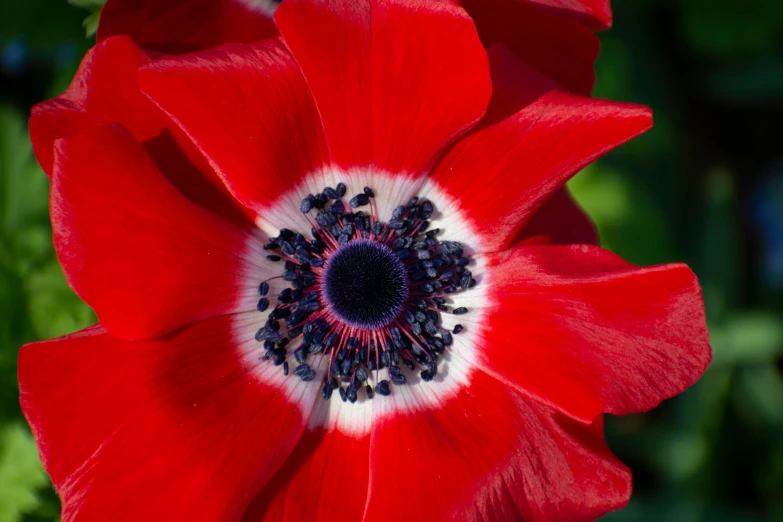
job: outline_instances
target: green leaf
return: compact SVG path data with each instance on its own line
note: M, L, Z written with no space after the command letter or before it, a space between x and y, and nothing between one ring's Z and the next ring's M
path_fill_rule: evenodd
M773 361L783 353L783 325L778 317L770 313L760 311L730 315L723 324L711 327L711 341L713 349L713 362L714 366L754 363Z
M609 227L620 224L627 220L632 210L631 193L631 187L623 175L599 164L595 163L586 167L569 182L569 186L574 196L585 209L599 228Z
M100 11L96 11L87 16L83 22L87 38L93 35L97 32L101 13Z
M757 426L766 426L778 432L783 426L783 377L773 364L764 365L746 368L742 368L737 371L737 387L738 399L743 406L742 411L743 415L752 417L751 422Z
M103 6L107 0L68 0L68 3L74 6L90 10L100 10Z
M783 26L783 4L778 0L756 0L752 2L744 2L733 0L691 0L681 3L681 22L691 45L697 52L725 60L753 54L757 55L766 50L775 49Z
M49 338L61 336L84 328L95 323L97 319L91 309L78 298L68 286L66 282L60 265L53 259L49 264L29 276L26 281L26 291L28 295L29 307L28 311L36 335L41 338Z
M613 168L604 162L599 162L590 165L577 174L568 184L575 198L586 211L597 226L603 246L632 262L643 265L657 264L676 260L671 242L670 227L666 217L656 205L654 200L638 186L633 184L632 178L623 171Z
M90 11L90 14L83 20L83 26L86 31L86 36L89 37L95 34L97 30L99 22L101 10L106 0L69 0L70 4Z
M2 0L0 4L0 46L14 39L21 39L34 50L42 50L53 51L69 44L73 44L86 51L87 43L81 33L79 24L84 15L83 11L61 0Z
M701 433L683 432L673 432L665 434L658 439L651 453L654 463L658 468L660 474L673 481L682 479L693 475L704 465L709 455L709 442Z
M0 431L0 521L13 522L21 521L23 514L36 510L41 503L37 491L44 487L48 484L48 479L39 461L38 452L33 439L28 430L20 423L13 423L3 427Z
M17 273L24 274L30 265L39 264L51 256L49 223L48 212L48 179L38 165L33 155L23 116L18 112L6 107L0 106L0 243L4 248L0 249L0 263L13 268Z
M48 212L48 179L38 165L33 155L24 120L21 114L6 107L0 107L0 232L0 266L8 271L8 280L22 279L26 298L17 296L8 302L14 303L6 312L5 317L11 317L27 302L29 315L37 338L57 337L75 331L95 322L95 317L91 310L76 297L66 283L64 276L54 256L51 240ZM9 350L18 349L13 344L23 342L23 334L6 341L3 346L9 355L16 355ZM12 325L19 325L26 321L15 319ZM14 285L5 285L9 290Z

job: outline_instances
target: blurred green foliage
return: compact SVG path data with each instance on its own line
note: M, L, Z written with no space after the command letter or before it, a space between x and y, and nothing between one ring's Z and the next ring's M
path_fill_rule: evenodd
M19 347L24 343L72 332L95 322L95 315L69 289L55 257L51 241L51 229L48 218L48 180L33 156L22 113L7 106L0 106L0 312L0 437L0 521L52 520L58 516L59 507L39 460L34 442L19 410L16 376L16 360Z
M783 226L775 229L774 210L783 211L783 196L766 188L770 180L783 181L779 123L783 110L783 2L776 0L615 0L615 29L602 35L603 49L598 65L597 96L652 105L656 120L655 129L584 170L569 185L597 224L604 246L641 265L680 261L688 262L703 282L715 360L703 379L689 391L650 413L606 420L609 445L635 472L634 495L628 509L606 516L608 522L738 522L783 521L783 282L774 279L764 262L783 250ZM30 104L63 91L88 44L83 31L94 32L102 0L28 1L0 3L0 283L0 522L57 520L59 504L39 463L35 445L19 410L15 372L17 352L22 343L69 333L96 321L94 315L68 288L53 252L47 206L48 180L34 160L24 125ZM753 217L759 208L772 208L773 221L762 227Z
M101 10L106 0L68 0L70 4L87 10L89 13L83 21L83 25L86 31L87 36L91 36L96 33L100 17Z
M689 391L647 414L607 419L607 437L614 452L634 470L635 490L629 508L605 517L607 521L742 522L783 520L783 287L764 275L764 258L783 245L781 231L758 230L752 216L762 204L783 210L783 198L766 192L770 169L779 183L783 178L783 171L774 169L783 153L771 122L783 109L783 4L777 1L693 0L673 1L615 0L615 28L603 35L596 96L647 104L654 108L655 126L650 132L584 170L569 185L597 224L604 245L635 263L644 265L685 260L701 278L707 309L715 360L703 378Z

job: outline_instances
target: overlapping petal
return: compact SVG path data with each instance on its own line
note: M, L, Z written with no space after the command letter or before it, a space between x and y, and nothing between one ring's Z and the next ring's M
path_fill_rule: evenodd
M403 2L305 3L288 2L277 13L285 41L276 38L249 45L228 45L196 55L158 61L145 68L138 77L142 89L203 154L237 199L275 229L295 224L308 230L310 225L297 211L300 199L309 192L344 181L355 191L369 184L379 190L383 185L386 197L401 192L411 198L438 155L454 137L467 129L484 114L490 90L485 53L469 20L461 10L449 5L434 7L422 1L414 17ZM428 66L433 59L443 64L437 71ZM406 48L415 59L400 60ZM389 211L381 198L379 211ZM295 29L306 22L310 31ZM463 86L458 91L451 88L454 83Z
M162 52L179 54L206 49L228 42L247 42L256 41L277 34L271 17L278 2L272 0L108 0L103 8L97 34L98 41L117 35L127 35L143 47Z
M369 488L370 464L370 434L358 436L343 432L333 427L328 429L311 425L287 461L269 483L249 505L242 522L273 522L288 521L337 522L366 520L363 517ZM334 406L328 402L319 400L311 415L321 417L324 410ZM335 408L355 408L351 403L338 403Z
M51 195L51 211L56 251L69 283L80 296L95 309L102 323L115 335L128 339L141 339L156 336L179 326L204 318L254 308L257 282L272 276L258 241L248 233L187 200L169 183L129 132L116 124L57 141Z
M590 95L595 82L594 64L599 52L600 42L592 30L607 27L612 20L607 0L464 0L460 3L474 19L483 42L488 48L498 43L507 46L521 59L554 80L566 90L581 95Z
M599 239L597 229L589 217L573 198L565 186L554 194L535 214L515 239L513 244L521 243L532 244L557 244L561 245L578 244L599 245Z
M44 171L51 176L53 164L55 143L58 139L75 136L83 131L99 129L104 123L119 123L126 127L144 147L170 182L189 199L245 228L250 221L240 205L229 196L226 189L198 152L191 147L184 149L181 145L188 146L187 140L178 140L166 126L166 121L151 102L140 91L136 81L137 69L156 60L157 55L140 49L127 37L119 36L101 41L87 53L68 89L58 97L38 104L33 107L29 125L30 134L36 156Z
M477 364L515 388L538 398L574 418L589 422L602 412L620 415L650 410L664 399L682 392L698 379L710 361L711 355L700 288L696 278L687 266L679 264L647 268L637 268L605 250L591 246L534 246L522 245L505 252L486 256L487 269L485 282L490 290L487 299L484 332L478 346L479 360Z
M371 493L363 520L384 521L409 520L413 522L437 520L514 521L538 522L591 520L626 503L630 494L630 473L609 451L604 443L600 418L587 427L562 416L480 372L475 372L470 386L435 409L409 412L383 418L374 428L371 441ZM400 502L389 501L392 493Z
M514 0L518 2L534 4L560 13L565 16L576 20L588 27L594 30L604 30L609 28L612 23L612 13L609 0Z
M576 96L559 89L552 81L533 70L500 45L490 50L493 84L493 98L487 113L478 128L460 140L441 158L428 181L430 191L444 193L459 204L463 215L480 237L474 248L480 251L499 251L509 246L520 230L555 192L572 176L591 161L649 128L651 124L650 110L645 107Z
M29 129L34 150L39 162L46 173L51 176L55 141L61 138L73 136L102 122L119 122L129 129L137 140L142 141L152 138L160 133L163 128L162 120L154 113L154 107L139 91L135 82L136 70L152 60L150 54L140 49L128 38L113 38L97 45L86 54L69 88L61 95L51 100L40 103L33 107L29 124Z
M411 177L412 182L421 179L433 164L437 156L452 140L475 124L484 113L491 91L486 55L470 18L460 9L452 5L421 0L383 0L372 2L365 0L286 0L277 11L275 19L283 37L300 67L318 107L332 161L342 169L369 168Z
M296 445L318 391L280 383L279 368L259 364L257 375L240 364L235 350L243 344L235 336L246 331L247 325L237 328L236 318L225 316L189 326L164 340L152 342L129 342L116 339L99 326L60 339L27 345L20 352L19 375L22 408L38 440L42 459L63 501L63 521L220 520L238 519L253 495L264 486Z
M255 44L231 44L191 56L159 61L142 71L139 76L139 83L144 91L188 137L204 155L234 196L259 216L282 195L300 183L304 176L322 168L330 163L317 110L296 62L278 37Z
M488 46L499 42L508 46L519 56L572 92L589 96L595 80L593 65L598 54L599 42L593 31L608 28L611 23L611 11L608 0L452 0L466 9L477 25L482 39ZM108 0L102 12L98 33L98 42L114 35L127 35L142 47L162 52L178 54L206 49L230 42L252 42L276 35L277 29L271 19L278 2L273 0ZM427 0L433 7L446 2Z

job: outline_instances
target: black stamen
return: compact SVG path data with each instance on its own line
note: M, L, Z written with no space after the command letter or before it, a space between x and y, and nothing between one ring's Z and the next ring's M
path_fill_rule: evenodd
M350 208L357 208L361 206L364 206L369 204L370 197L366 194L358 194L352 198L349 202Z
M346 244L334 253L325 267L323 278L323 293L326 300L340 319L354 327L363 328L379 328L388 324L396 318L408 296L408 280L404 266L389 248L377 242L361 239Z
M326 373L321 395L328 400L336 389L342 401L354 403L363 388L367 398L391 395L391 385L404 386L410 377L404 372L420 370L421 381L428 382L436 376L439 355L455 342L453 336L465 329L458 324L449 332L441 326L440 313L449 310L445 297L476 285L461 243L437 240L440 229L428 230L435 208L431 202L414 197L406 204L397 206L386 223L375 218L376 206L361 210L357 208L369 205L375 194L368 186L345 203L347 185L342 182L301 199L299 210L305 215L316 209L310 241L301 233L284 228L264 246L264 250L280 250L266 256L269 261L285 261L280 277L291 285L280 292L264 326L255 332L255 340L263 345L264 359L283 366L283 374L289 375L289 345L297 366L290 372L305 382L315 380L318 372L308 364L309 357L327 357ZM264 280L259 286L258 311L265 312L270 307L269 282ZM469 313L465 306L452 310L455 315ZM377 380L382 369L388 371L388 380Z
M387 396L391 394L391 392L388 381L384 380L382 380L376 385L375 390L378 394L383 396Z

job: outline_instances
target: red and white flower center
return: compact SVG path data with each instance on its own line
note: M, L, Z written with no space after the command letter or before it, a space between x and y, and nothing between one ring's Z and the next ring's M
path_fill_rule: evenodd
M460 243L438 240L439 229L428 230L434 207L432 202L415 197L394 209L387 222L380 221L372 204L375 194L369 187L348 199L346 184L339 182L335 188L327 187L317 195L309 194L300 202L300 212L313 218L311 239L285 228L264 247L271 252L266 259L282 263L280 278L292 285L280 292L264 326L257 331L254 339L263 344L266 359L304 381L314 381L317 375L314 368L327 360L328 370L321 396L328 400L336 390L343 401L355 403L362 392L370 400L376 395L389 396L392 385L403 386L408 380L402 368L417 372L421 380L429 383L438 372L438 359L464 327L457 324L451 332L440 326L440 313L467 314L467 307L450 308L446 301L449 295L476 285ZM270 307L269 280L259 284L258 310L263 313ZM371 385L370 375L385 374Z
M241 330L253 340L239 339L244 357L263 381L278 383L295 402L304 387L316 387L321 399L311 414L310 426L329 425L357 435L366 431L373 419L399 409L434 407L468 383L475 359L474 346L482 325L482 312L471 307L483 302L485 275L480 256L471 256L469 247L446 237L470 238L470 224L448 215L459 210L429 184L419 187L429 198L406 195L401 205L399 189L391 199L359 184L351 193L344 182L313 193L312 184L297 197L284 196L269 213L279 224L283 215L292 228L283 228L265 244L267 260L279 266L279 275L260 282L258 308L263 320L252 333L247 322ZM454 233L435 227L441 223L453 224ZM450 210L437 212L433 199ZM386 220L380 215L383 208L388 209ZM371 405L380 399L386 404Z

